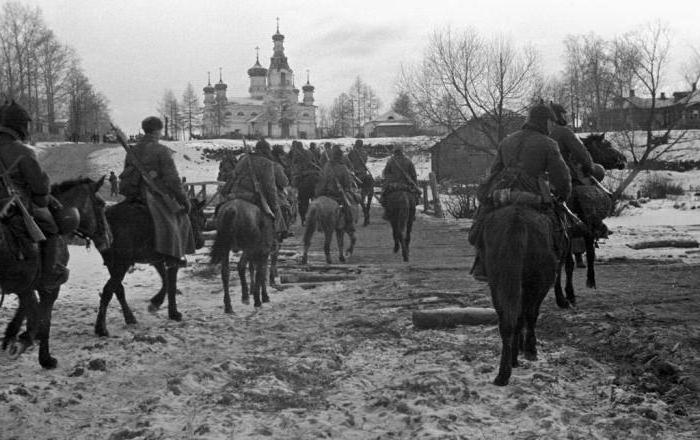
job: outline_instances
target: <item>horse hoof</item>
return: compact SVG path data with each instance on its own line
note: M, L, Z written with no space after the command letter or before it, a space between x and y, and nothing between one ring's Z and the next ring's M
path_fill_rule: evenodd
M125 320L125 324L128 326L136 326L138 323L135 317L134 318L133 316L126 319Z
M160 306L155 305L154 303L150 303L148 307L148 312L154 314L159 310Z
M168 316L170 320L172 320L178 322L182 321L182 315L180 312L174 311L176 312L169 312Z
M7 351L8 357L12 360L16 360L27 350L28 346L24 342L20 341L14 341L10 343L6 351Z
M587 280L586 285L588 288L597 289L595 281L593 281Z
M183 295L182 291L180 289L176 289L176 295Z
M226 309L224 310L225 314L232 314L234 313L232 308L233 307L229 306L224 308Z
M49 356L48 359L42 360L41 358L39 361L40 365L45 369L54 369L56 368L58 363L56 358Z
M255 308L260 308L262 307L262 303L258 301L259 302L255 302L254 305Z
M400 249L401 248L397 245L395 245L393 252L395 253L399 253L398 252Z
M339 257L339 261L343 263L347 262L346 261L345 256L341 255ZM330 265L330 262L329 263Z
M246 297L247 298L242 298L241 300L242 304L247 305L251 304L250 303L250 299Z
M504 386L508 385L509 381L509 378L505 378L500 375L498 376L497 376L493 382L495 386Z
M531 361L536 361L537 359L537 353L535 352L525 352L523 355L526 360Z
M106 328L100 327L96 327L95 330L96 335L99 337L109 337L110 335Z
M570 305L568 301L564 299L560 300L561 299L556 299L556 303L559 308L563 309L567 309L571 306Z

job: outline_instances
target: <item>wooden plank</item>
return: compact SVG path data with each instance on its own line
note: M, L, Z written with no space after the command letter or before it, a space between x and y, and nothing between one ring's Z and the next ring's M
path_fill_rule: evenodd
M355 276L343 275L328 275L324 274L302 273L298 273L294 274L288 274L280 276L280 281L282 284L297 283L306 283L313 282L311 283L326 282L333 282L353 280L357 278Z
M626 245L634 250L653 248L695 248L700 247L700 245L697 240L691 239L665 239L659 240L647 241L629 244Z
M415 327L421 329L429 329L452 328L458 325L489 325L498 324L498 318L494 309L473 307L459 308L453 307L439 309L414 311L412 315L412 321Z

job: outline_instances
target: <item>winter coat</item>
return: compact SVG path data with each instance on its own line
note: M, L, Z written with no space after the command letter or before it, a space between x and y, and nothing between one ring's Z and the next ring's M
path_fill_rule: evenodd
M327 196L332 198L341 203L343 202L343 197L341 193L341 189L349 196L353 189L353 179L348 167L341 161L328 161L324 166L317 185L315 193L316 197L323 196Z
M315 162L313 154L311 151L300 148L295 148L290 152L292 185L298 187L300 180L305 176L312 175L316 175L320 172L318 166Z
M556 124L550 131L549 136L557 142L561 154L565 161L569 166L572 172L575 168L575 164L579 164L584 174L589 175L592 169L593 162L590 154L586 148L570 127Z
M48 204L48 195L50 191L50 185L48 176L42 169L37 160L35 152L28 146L6 134L0 134L0 157L5 168L10 168L18 160L16 166L10 171L9 176L26 207L30 207L30 201L39 207L46 207ZM0 183L0 198L6 198L8 195L5 188L2 188Z
M555 141L541 132L526 127L504 138L499 145L497 154L491 169L491 176L508 167L514 167L520 162L522 170L535 181L539 177L548 174L553 193L563 200L567 200L571 192L571 182L569 170L563 158Z
M260 197L255 189L255 185L251 173L251 164L256 179L271 211L276 214L278 208L276 180L276 176L285 176L280 167L275 166L272 160L262 154L256 153L250 153L241 158L235 168L233 177L223 191L226 197L233 199L238 198L248 201L257 205L262 209Z
M417 183L417 175L415 167L411 160L401 152L400 153L396 153L388 160L383 172L384 186L397 186L406 185L414 188Z
M160 190L174 199L184 207L188 202L181 180L172 157L173 152L168 147L159 143L157 138L151 135L145 135L132 149L134 156L148 173L155 184ZM147 188L138 169L131 162L131 158L126 156L124 169L119 177L121 181L120 192L128 199L144 200L143 191Z
M352 168L356 175L364 174L367 173L367 169L366 165L368 158L368 156L363 148L354 147L349 151L347 156Z

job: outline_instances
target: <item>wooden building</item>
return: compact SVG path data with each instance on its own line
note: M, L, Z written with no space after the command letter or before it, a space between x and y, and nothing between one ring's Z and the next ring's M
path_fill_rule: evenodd
M488 173L496 154L496 147L484 130L488 130L489 135L494 139L498 139L498 131L495 124L488 124L471 120L467 124L455 130L437 143L431 149L431 170L436 176L438 182L448 181L461 184L476 184L481 182ZM516 113L509 113L503 124L503 137L521 128L526 118Z

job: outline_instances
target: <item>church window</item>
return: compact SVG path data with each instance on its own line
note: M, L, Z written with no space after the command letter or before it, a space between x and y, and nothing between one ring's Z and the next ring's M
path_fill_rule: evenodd
M254 112L252 112L251 115L253 117L258 115L258 113Z
M239 112L238 111L237 116L243 117L241 116L245 116L244 112Z
M386 119L390 120L394 120L394 117L392 116L390 116Z
M305 112L301 115L304 117L309 117L309 113L307 112Z
M225 114L225 116L231 116L232 113L229 111L228 110Z
M285 72L281 72L281 85L286 85L286 74Z

